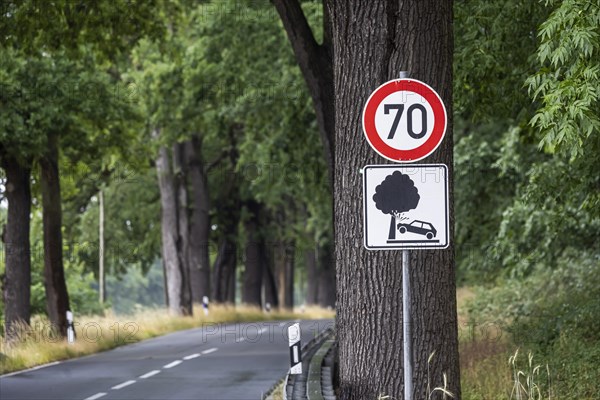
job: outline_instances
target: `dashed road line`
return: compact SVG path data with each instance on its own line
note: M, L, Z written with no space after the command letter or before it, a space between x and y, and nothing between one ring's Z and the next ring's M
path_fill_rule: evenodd
M168 369L172 368L182 363L182 360L177 360L175 361L170 363L164 366L163 367L163 368Z
M154 370L140 376L139 378L142 379L146 379L155 375L161 372L160 370Z
M111 389L116 390L118 390L130 385L134 384L137 381L133 380L129 380L129 381L124 382L118 385L111 387Z
M194 353L196 354L193 354L183 357L183 360L190 360L198 357L201 355L198 353Z
M108 393L101 392L89 397L83 400L95 400L100 398L106 395Z
M202 354L209 354L214 352L218 350L217 348L213 348L209 349L202 351Z

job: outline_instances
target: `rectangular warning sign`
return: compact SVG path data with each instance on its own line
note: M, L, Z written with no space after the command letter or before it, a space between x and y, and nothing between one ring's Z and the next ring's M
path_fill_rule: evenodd
M370 165L363 168L363 204L364 246L370 250L445 248L449 247L449 215L448 170L445 164L426 164L412 165Z

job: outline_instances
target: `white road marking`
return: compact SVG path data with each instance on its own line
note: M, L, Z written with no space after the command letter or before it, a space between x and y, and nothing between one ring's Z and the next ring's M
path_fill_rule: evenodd
M141 379L146 379L157 374L161 372L160 370L154 370L152 371L147 373L139 377Z
M108 393L100 392L102 393L98 393L92 396L88 397L85 399L83 400L95 400L100 398L106 395Z
M118 390L130 385L134 384L137 381L133 380L129 380L129 381L124 382L118 385L112 387L111 389L116 390Z
M178 360L173 362L172 362L164 366L162 367L166 369L172 368L182 363L182 360Z
M286 324L282 322L280 324L279 322L279 327L282 327Z
M236 343L239 343L245 341L245 338L243 337L236 339Z
M212 348L210 349L205 350L201 353L204 354L209 354L218 350L217 348Z
M201 355L198 353L194 353L196 354L193 354L183 357L183 360L190 360L198 357Z
M263 328L259 331L259 335L260 334L264 333L268 331L268 329L269 328L265 327Z

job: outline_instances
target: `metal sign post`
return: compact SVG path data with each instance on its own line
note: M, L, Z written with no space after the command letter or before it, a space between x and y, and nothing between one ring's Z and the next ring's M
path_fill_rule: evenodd
M403 298L403 359L404 385L404 400L413 400L412 364L412 345L411 326L410 299L410 277L409 273L410 263L410 250L402 250L402 280L403 288L402 292ZM409 74L408 71L400 71L400 78L403 79L409 78Z
M403 296L403 349L404 393L404 399L409 400L413 399L412 366L412 347L411 326L410 301L410 277L409 273L410 263L410 250L402 250L402 280L403 288L402 292Z

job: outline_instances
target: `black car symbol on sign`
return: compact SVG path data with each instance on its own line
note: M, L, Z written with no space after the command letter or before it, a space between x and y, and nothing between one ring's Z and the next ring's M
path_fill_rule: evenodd
M436 236L437 232L433 225L427 222L415 220L408 224L400 223L396 226L400 233L412 232L418 234L423 235L427 237L427 239L432 239Z

